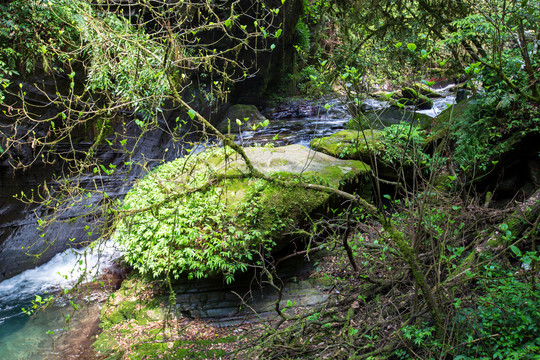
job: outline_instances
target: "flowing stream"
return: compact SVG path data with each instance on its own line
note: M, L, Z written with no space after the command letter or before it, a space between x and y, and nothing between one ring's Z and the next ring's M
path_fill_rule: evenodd
M43 298L50 295L60 294L83 276L86 281L91 281L119 255L111 243L104 243L97 249L69 250L57 255L46 264L24 272L12 278L0 282L0 358L13 360L20 359L63 359L68 358L59 350L62 336L70 326L76 329L78 322L84 321L84 314L95 317L100 306L92 307L92 293L83 299L77 298L78 303L90 304L82 314L66 322L73 312L73 307L64 296L52 306L30 317L20 309L31 309L37 294ZM268 118L274 118L266 128L255 130L246 130L237 136L237 141L246 146L271 142L278 146L296 143L307 146L313 138L326 136L345 128L349 117L346 105L336 99L320 105L312 103L302 103L310 109L301 116L285 116L290 109L272 110L265 113ZM448 88L441 89L442 98L434 99L434 108L420 112L434 117L454 101L454 96L449 93ZM368 104L376 111L384 110L389 104L375 100L368 100ZM329 110L324 109L326 104L330 105Z
M64 333L68 326L76 325L71 321L66 323L66 317L71 317L73 307L67 298L61 298L52 306L31 316L24 313L21 308L32 309L32 301L36 299L36 295L44 298L51 295L55 296L61 294L63 289L68 289L77 281L81 279L85 282L90 281L105 268L111 266L112 261L119 256L112 243L105 243L92 249L70 250L58 254L46 264L24 272L0 283L0 359L51 359L55 358L54 342ZM81 300L93 300L92 299L77 299L75 303L81 303Z

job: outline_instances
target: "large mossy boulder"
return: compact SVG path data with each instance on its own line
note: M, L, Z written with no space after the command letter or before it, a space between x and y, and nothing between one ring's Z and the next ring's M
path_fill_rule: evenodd
M211 148L201 153L172 161L157 168L136 184L124 200L124 215L118 223L115 238L126 247L125 260L142 273L156 277L168 274L175 279L184 274L191 278L199 278L222 274L228 282L232 281L235 273L244 271L252 264L261 259L261 254L285 247L291 239L291 235L314 210L329 204L331 194L301 186L300 182L310 182L337 188L348 182L355 182L372 171L364 162L339 160L299 145L290 145L276 148L246 148L245 152L255 167L270 177L271 181L250 177L245 162L237 153L221 148Z
M414 158L424 157L423 150L425 146L425 132L417 127L410 124L395 124L380 131L374 130L357 131L353 130L343 130L329 136L312 140L310 145L315 150L323 152L338 158L347 159L357 159L372 164L377 164L373 167L377 171L375 176L395 180L404 176L408 179L412 179Z
M383 149L384 145L381 141L381 132L377 130L366 130L362 131L350 130L343 130L329 136L313 139L310 144L313 149L341 159L352 159L366 161L371 161L373 155Z
M450 129L451 124L458 121L465 116L467 116L466 113L469 107L469 100L465 100L451 106L444 110L436 117L431 125L426 127L422 126L422 128L429 131L430 135L427 140L429 142L436 142L445 137Z

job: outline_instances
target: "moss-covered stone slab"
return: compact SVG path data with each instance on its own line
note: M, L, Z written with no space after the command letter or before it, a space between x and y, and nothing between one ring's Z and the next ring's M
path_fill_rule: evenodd
M150 321L157 321L165 319L167 312L163 304L168 299L158 296L155 285L140 279L134 278L130 278L123 281L121 288L110 297L102 309L100 315L101 324L99 325L104 329L108 329L125 321L136 320L139 324L143 325Z
M396 124L379 131L373 130L356 131L352 130L343 130L329 136L312 140L311 145L314 149L342 159L359 159L370 164L377 164L376 168L378 177L392 180L396 180L403 176L410 179L413 175L413 163L410 156L403 156L404 153L411 154L425 147L424 131L410 124Z
M346 159L352 159L368 161L373 157L374 153L384 149L384 145L381 141L381 133L377 130L366 130L362 131L350 130L343 130L327 137L317 138L311 141L310 145L314 150L323 152L337 158Z
M245 152L255 167L271 177L271 181L250 177L244 160L230 149L212 148L201 153L167 163L157 168L140 181L125 198L123 216L117 227L115 237L126 249L125 260L142 273L157 277L168 274L176 279L184 273L191 278L200 278L220 274L230 283L235 273L245 271L250 264L260 259L259 252L272 251L283 247L295 236L290 236L314 210L328 204L331 198L329 193L303 187L299 183L311 182L335 188L366 177L371 171L370 167L361 161L351 160L339 160L299 145L292 145L278 148L246 148Z
M227 354L226 349L228 344L234 343L238 338L229 331L199 322L192 322L188 325L186 321L177 317L175 306L169 303L170 297L164 295L156 283L132 276L123 283L121 288L109 297L101 310L100 318L102 330L93 344L94 349L100 359L214 359L223 357Z

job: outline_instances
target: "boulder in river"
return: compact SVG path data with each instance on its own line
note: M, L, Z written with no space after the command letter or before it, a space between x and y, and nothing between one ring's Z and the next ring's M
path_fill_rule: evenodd
M309 145L315 150L323 152L337 158L348 159L352 159L368 161L377 153L385 147L381 140L381 132L377 130L366 130L362 131L350 130L343 130L329 136L320 138L313 139Z
M421 83L417 82L417 83L412 84L412 88L419 94L426 96L429 98L440 98L444 96L434 90L429 86L423 83Z
M218 128L221 132L225 133L237 133L241 127L250 127L258 124L266 120L255 105L236 104L229 107L222 121L218 124ZM241 125L238 124L238 121L241 122Z
M290 145L283 147L271 148L253 147L244 150L255 167L270 177L272 181L250 177L243 159L230 149L210 148L201 153L164 164L149 174L134 187L127 196L124 203L125 212L117 228L116 239L126 247L126 260L142 273L156 277L167 274L175 278L185 274L190 278L201 278L223 274L227 282L233 281L233 274L247 270L248 266L260 260L260 253L282 249L294 238L294 233L315 210L327 206L331 199L330 193L302 187L300 182L310 182L338 189L344 184L357 181L371 172L370 167L359 160L339 160L299 145Z
M403 176L410 179L414 173L410 154L415 153L424 148L424 132L413 125L407 124L395 124L380 131L376 130L365 130L361 131L351 130L343 130L329 136L313 139L310 144L313 149L343 159L355 159L367 162L369 164L378 164L374 168L378 177L395 180Z
M419 109L424 110L429 109L433 107L433 101L429 98L421 93L412 88L408 87L404 87L401 91L403 97L396 102L405 105L412 105Z

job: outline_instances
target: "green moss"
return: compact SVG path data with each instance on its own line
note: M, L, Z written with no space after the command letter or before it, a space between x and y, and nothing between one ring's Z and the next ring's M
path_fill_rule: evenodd
M426 110L431 109L433 106L433 101L429 98L427 96L419 94L417 99L414 105L419 109Z
M169 273L174 279L184 274L191 278L199 278L223 274L227 282L231 282L235 273L245 271L261 249L271 251L283 246L284 234L303 221L309 213L329 200L329 194L304 187L276 185L265 180L246 178L247 171L246 166L239 156L223 149L210 149L186 159L179 159L161 166L146 177L129 193L125 200L124 209L131 213L117 227L116 238L127 247L125 259L141 273L157 277ZM319 153L313 175L309 178L298 175L308 161L313 164L312 154L306 147L294 146L278 148L246 148L246 153L260 168L269 173L280 170L275 176L292 183L296 181L323 183L336 188L340 187L343 181L349 181L369 172L369 167L358 161L341 161L335 165L335 160Z
M104 329L110 328L127 320L134 319L140 324L145 324L149 321L161 319L165 316L165 312L161 304L159 297L151 297L143 300L139 297L143 293L153 293L153 285L140 279L131 278L125 280L122 284L121 288L116 292L112 294L102 309L100 315L101 322L100 326Z
M403 105L413 105L420 109L429 109L433 107L433 101L429 98L423 94L419 93L414 89L409 87L404 87L401 92L402 94L402 98L398 99L397 102Z
M436 92L430 87L425 84L421 83L413 83L412 88L417 91L418 94L424 95L430 98L439 98L443 96Z
M347 130L342 130L328 137L318 138L311 141L310 145L315 150L320 151L338 158L349 159L368 161L372 158L374 153L381 150L385 147L380 140L381 139L380 132L376 130L371 131L369 130L361 131Z
M132 277L109 300L102 311L100 318L105 322L110 323L113 308L115 313L123 312L121 315L113 316L115 320L114 326L105 327L93 345L100 358L111 359L127 358L132 359L153 359L158 358L181 359L215 359L226 355L225 351L216 347L215 345L233 343L237 340L237 336L218 336L210 338L194 338L190 335L182 336L183 331L175 327L176 322L172 322L166 326L160 321L150 319L151 323L146 326L147 321L140 319L138 306L145 303L156 304L149 300L142 300L152 298L147 292L152 289L149 283L141 279ZM134 310L131 314L123 311L129 309ZM139 305L134 307L132 303L136 303Z
M347 128L351 130L357 130L382 129L389 126L402 123L412 123L416 125L420 125L422 127L430 127L433 121L433 118L427 115L394 107L389 107L378 111L372 111L360 115L359 117L353 118L347 123Z
M402 94L403 98L412 100L417 99L419 95L418 95L417 91L409 87L404 87L402 90Z

